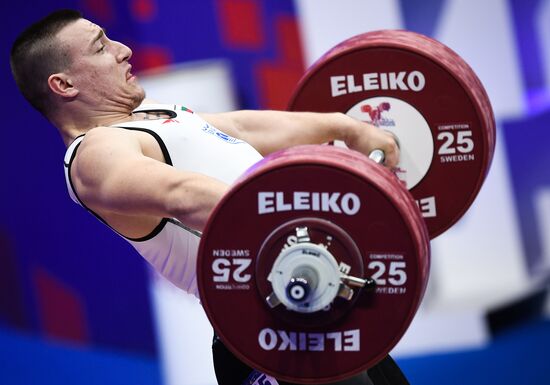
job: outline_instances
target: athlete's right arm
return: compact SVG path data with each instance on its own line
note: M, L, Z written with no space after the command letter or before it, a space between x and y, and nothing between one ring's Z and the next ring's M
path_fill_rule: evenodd
M78 196L88 208L97 212L109 212L131 216L174 217L190 228L202 230L213 208L229 188L225 183L201 174L181 171L162 162L162 154L159 149L159 159L144 155L144 150L138 138L125 130L108 127L98 127L89 131L81 143L71 167L71 178Z

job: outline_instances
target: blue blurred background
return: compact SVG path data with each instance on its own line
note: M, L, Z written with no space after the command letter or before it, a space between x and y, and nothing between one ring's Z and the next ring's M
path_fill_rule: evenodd
M446 234L433 242L434 261L430 288L418 320L394 354L413 384L550 384L550 374L546 366L550 334L546 296L550 263L550 30L550 0L390 0L386 1L354 0L76 0L2 2L1 72L5 110L0 156L1 177L0 222L0 384L156 384L213 383L211 374L176 373L179 366L194 357L193 346L172 346L170 335L179 329L194 330L195 322L167 315L166 307L181 306L159 298L158 280L132 248L69 199L64 180L62 161L65 149L54 128L25 102L12 80L9 65L9 51L16 36L26 26L58 8L74 8L107 29L109 37L123 42L133 48L132 64L151 89L174 74L208 73L213 66L228 76L222 77L229 101L219 107L214 103L220 83L200 91L209 95L190 106L182 89L181 100L162 100L187 105L195 109L262 108L284 109L292 90L307 66L333 45L354 34L382 28L405 28L437 38L455 50L471 64L487 88L497 118L498 144L493 167L486 184L469 214Z

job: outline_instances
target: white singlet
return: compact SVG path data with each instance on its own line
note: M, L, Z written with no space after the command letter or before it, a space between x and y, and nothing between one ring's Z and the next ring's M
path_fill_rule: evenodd
M160 146L167 164L181 170L200 173L220 180L228 184L232 183L251 166L263 158L250 144L226 134L217 129L186 108L178 105L143 104L132 112L157 112L167 114L171 118L155 120L131 121L112 126L145 132L153 136ZM187 227L174 218L164 218L158 226L148 235L138 239L124 238L160 273L178 287L198 297L198 290L196 276L196 263L200 232ZM108 225L102 218L84 205L78 197L70 178L70 168L84 135L76 138L67 149L64 160L67 188L72 199L84 207L104 223Z

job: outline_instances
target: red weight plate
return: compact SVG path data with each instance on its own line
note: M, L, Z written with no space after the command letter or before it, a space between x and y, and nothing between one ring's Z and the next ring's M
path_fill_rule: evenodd
M278 379L300 383L334 382L349 377L376 364L394 347L408 327L420 303L427 281L429 266L429 240L425 224L410 194L395 182L395 177L388 171L362 156L349 156L349 150L328 146L301 146L274 154L260 162L233 186L215 209L204 231L199 251L198 280L202 304L215 330L231 351L245 363ZM336 242L328 248L337 260L351 266L350 275L376 278L376 290L361 293L349 304L338 298L331 308L310 314L297 314L283 308L269 308L265 298L270 289L266 279L270 265L289 231L298 222L311 228L312 243L324 243L329 233ZM319 317L320 322L314 322L314 314Z
M414 196L423 214L432 238L442 233L460 219L476 197L488 171L494 151L495 141L495 128L493 112L484 88L470 67L454 52L439 42L422 35L405 31L379 31L360 35L345 41L331 50L314 64L302 78L288 107L293 111L343 112L353 117L376 125L395 133L400 140L402 157L397 174Z

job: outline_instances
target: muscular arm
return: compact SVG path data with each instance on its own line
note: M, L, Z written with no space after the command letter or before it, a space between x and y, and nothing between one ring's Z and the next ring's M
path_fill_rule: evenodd
M82 142L71 168L71 176L80 199L91 209L97 212L109 212L131 216L174 217L189 227L202 230L211 211L227 190L227 185L215 179L196 173L180 171L152 157L145 156L140 141L127 131L106 127L100 127L90 131Z
M301 112L271 111L257 111L244 110L217 114L200 114L204 119L228 134L248 142L264 156L277 150L301 144L319 144L329 142L333 140L342 140L351 148L367 155L375 148L384 150L386 157L386 165L392 167L396 166L399 158L399 151L393 138L390 134L371 125L354 119L342 113L323 113Z

